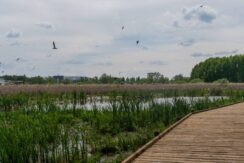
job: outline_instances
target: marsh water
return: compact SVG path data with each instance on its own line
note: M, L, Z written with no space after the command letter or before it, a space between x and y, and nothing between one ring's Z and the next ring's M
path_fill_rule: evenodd
M230 97L226 96L209 96L203 97L205 96L197 97L189 97L184 96L180 97L156 97L151 100L147 101L144 101L140 102L140 107L144 109L145 109L149 107L151 103L161 104L166 103L170 103L172 104L175 100L180 99L181 99L187 102L188 103L195 101L201 100L208 99L211 101L217 100L220 99L227 99ZM112 107L112 103L109 101L107 97L99 98L101 97L92 97L91 99L86 101L84 104L78 103L75 106L78 110L78 108L86 109L90 110L94 108L99 109L107 109ZM67 103L66 105L60 104L61 108L73 108L74 106L74 104L72 103ZM119 105L119 101L118 101L114 103Z

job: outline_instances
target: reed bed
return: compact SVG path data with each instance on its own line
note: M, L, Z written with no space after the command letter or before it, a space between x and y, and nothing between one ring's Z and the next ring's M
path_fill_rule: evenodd
M37 93L42 92L47 93L53 93L72 92L76 91L81 92L81 91L86 93L86 94L109 93L113 91L132 91L130 90L139 91L152 91L175 90L182 91L186 90L190 91L195 90L244 90L244 84L242 83L231 83L227 84L209 83L190 83L188 84L122 84L124 85L118 84L80 84L71 85L73 84L67 85L62 84L52 85L10 85L0 86L0 94L11 94L24 92L29 93Z

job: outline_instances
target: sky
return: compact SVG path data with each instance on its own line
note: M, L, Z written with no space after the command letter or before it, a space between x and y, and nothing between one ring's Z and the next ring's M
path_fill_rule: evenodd
M58 75L75 76L100 76L103 72L115 76L145 76L149 72L159 72L165 76L172 77L177 74L182 74L185 76L189 76L194 65L210 57L221 57L244 53L244 12L243 8L244 4L243 0L222 1L218 0L205 1L200 0L106 0L0 0L0 73L3 74L35 76L37 75L46 76ZM52 49L52 41L56 42L57 50ZM140 41L138 45L136 43L137 39Z

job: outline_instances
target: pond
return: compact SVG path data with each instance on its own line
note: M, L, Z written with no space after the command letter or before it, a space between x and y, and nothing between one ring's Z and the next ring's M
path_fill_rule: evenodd
M184 96L180 97L156 97L151 101L144 101L140 103L141 108L145 109L149 107L152 102L153 102L157 104L169 103L173 103L175 99L180 99L184 100L188 103L190 103L194 101L203 100L207 98L211 101L217 100L220 99L227 99L230 97L226 96L218 96L194 97L187 97ZM77 109L81 108L84 109L92 110L94 108L101 109L105 109L113 107L111 102L109 102L108 98L103 98L103 100L102 100L98 97L96 97L92 99L94 100L89 100L84 104L77 103L76 106ZM65 105L59 105L61 108L72 109L74 105L71 103L69 103ZM120 102L115 102L116 105L120 104L118 103Z

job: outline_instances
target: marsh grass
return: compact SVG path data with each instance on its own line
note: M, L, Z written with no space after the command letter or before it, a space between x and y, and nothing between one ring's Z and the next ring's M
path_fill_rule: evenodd
M202 110L211 107L220 106L242 100L244 93L241 91L229 91L221 92L229 95L229 98L223 98L210 100L207 95L205 99L192 100L188 101L179 97L183 94L193 97L203 92L191 91L187 93L177 91L171 92L174 96L173 102L156 103L153 99L161 95L170 96L169 92L154 93L150 91L131 91L119 92L113 91L106 95L100 94L95 98L84 93L84 92L75 92L68 93L45 93L41 92L36 94L24 93L4 95L0 95L0 162L93 162L119 162L129 153L134 151L184 116L192 111ZM89 100L93 101L98 99L101 101L109 101L110 106L99 110L95 103L91 110L80 107ZM148 103L148 108L143 107L144 102ZM72 110L67 106L72 104Z

